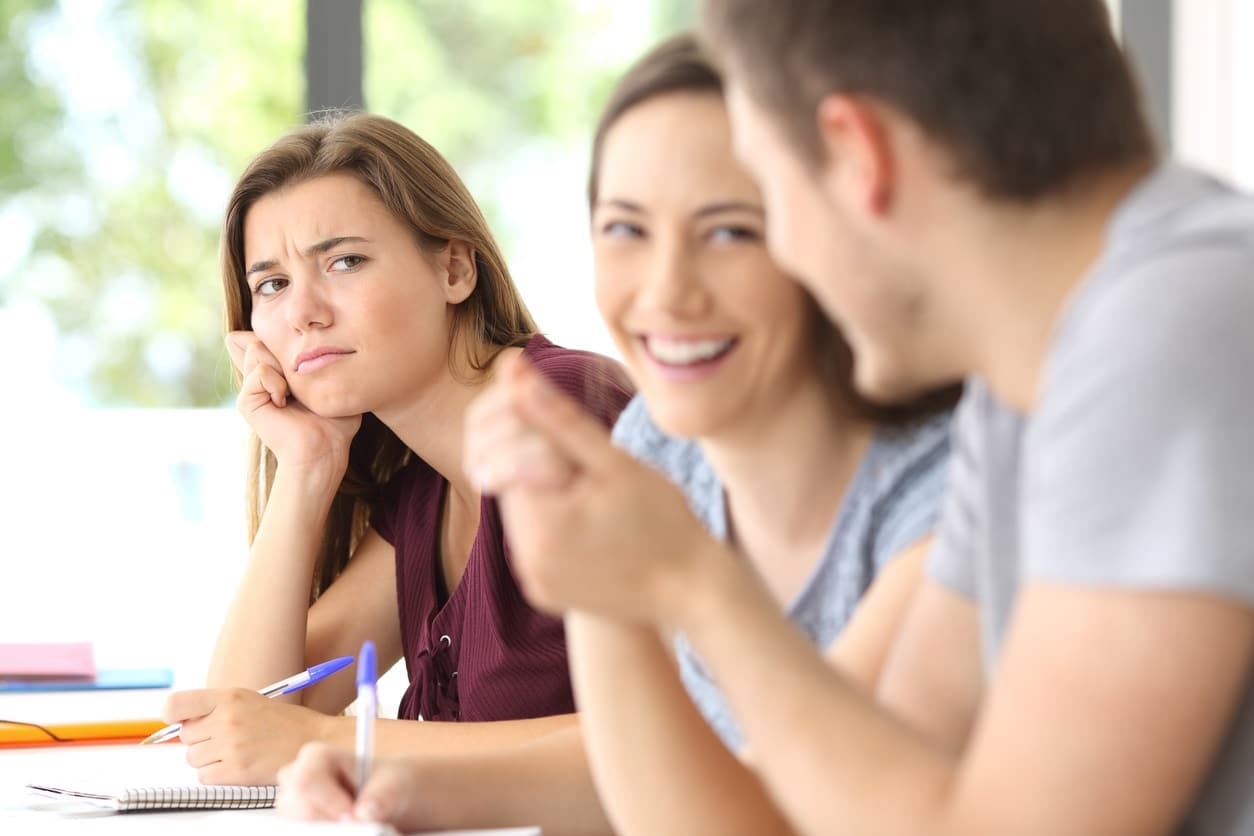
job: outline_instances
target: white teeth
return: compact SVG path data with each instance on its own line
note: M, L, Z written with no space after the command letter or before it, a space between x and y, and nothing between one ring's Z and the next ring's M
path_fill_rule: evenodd
M722 354L729 349L734 342L734 338L728 338L701 340L678 340L651 336L645 338L645 345L648 352L657 360L668 365L688 365L710 360Z

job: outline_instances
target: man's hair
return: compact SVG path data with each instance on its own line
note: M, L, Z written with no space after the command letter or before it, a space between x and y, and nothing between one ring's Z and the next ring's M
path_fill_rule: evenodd
M772 0L704 0L701 32L738 84L762 108L776 118L784 135L806 160L817 166L825 157L816 121L818 104L828 94L843 93L867 97L899 111L948 152L958 174L992 198L1027 203L1064 189L1084 175L1152 159L1156 147L1133 75L1113 33L1103 0Z

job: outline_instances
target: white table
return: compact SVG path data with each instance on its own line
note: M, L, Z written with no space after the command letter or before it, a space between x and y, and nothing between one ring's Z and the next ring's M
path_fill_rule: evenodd
M71 787L174 786L195 785L197 775L184 761L184 747L178 744L141 747L131 744L96 746L42 747L0 750L0 832L7 834L64 834L221 833L229 827L233 836L272 833L281 826L273 810L157 812L126 814L95 810L37 796L24 788L31 781Z
M1 836L112 834L220 834L229 830L231 836L307 836L320 833L329 836L366 836L390 832L371 825L311 824L287 821L271 810L166 811L123 814L87 808L37 796L25 788L29 782L79 789L120 789L130 786L192 786L198 784L196 772L185 763L185 746L176 742L144 747L134 744L55 746L0 749L0 832ZM111 692L32 694L0 694L0 718L49 723L119 719L141 719L155 715L168 692L159 689ZM456 832L461 836L540 836L537 828Z
M34 795L24 787L31 782L70 787L117 789L127 786L180 786L197 784L196 772L185 763L185 747L175 744L143 747L133 744L90 746L59 746L0 749L0 832L5 834L48 833L94 833L221 832L228 823L234 834L269 833L276 820L273 811L181 811L122 815L70 805ZM168 691L160 690L119 691L0 694L0 718L48 724L108 720L156 718Z

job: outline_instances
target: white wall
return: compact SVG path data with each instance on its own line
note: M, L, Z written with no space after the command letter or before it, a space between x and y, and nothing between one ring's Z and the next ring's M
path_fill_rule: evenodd
M1173 111L1172 135L1177 158L1233 180L1248 188L1254 188L1254 52L1254 0L1175 0Z
M59 406L5 415L0 430L0 543L0 642L93 641L98 667L171 668L178 688L202 688L214 640L248 559L243 508L246 426L235 410L101 410ZM392 717L408 682L401 664L380 681L380 714Z
M94 641L99 667L166 667L174 669L178 686L201 685L212 642L246 555L242 503L243 426L235 412L223 410L92 410L44 409L6 417L0 445L4 476L0 481L0 510L4 540L0 577L0 641Z

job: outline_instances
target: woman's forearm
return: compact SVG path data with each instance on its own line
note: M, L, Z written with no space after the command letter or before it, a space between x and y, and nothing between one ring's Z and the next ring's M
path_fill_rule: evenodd
M585 747L605 807L620 834L686 833L735 834L787 833L787 829L755 776L722 744L692 704L680 682L667 650L652 630L575 612L567 617L567 632Z
M207 686L258 688L304 669L309 597L313 571L335 487L331 478L279 468L238 590L225 619L210 663ZM299 703L298 694L286 699Z
M579 722L575 713L544 717L490 722L446 722L381 719L376 722L376 752L383 757L427 756L454 753L468 754L493 751L533 741L563 730L575 728ZM356 717L338 716L330 719L325 741L348 749L354 746L356 730Z
M611 834L588 768L576 715L571 714L531 719L480 723L396 721L379 721L376 737L377 755L407 765L391 809L397 811L390 819L403 830L471 828L540 825L546 836ZM329 741L341 749L352 750L355 717L331 718Z
M920 833L919 822L931 821L953 775L953 755L875 704L873 697L817 654L807 638L781 615L769 593L742 567L712 553L690 599L674 622L684 631L722 689L747 738L758 773L780 809L800 832Z
M566 722L534 737L509 744L462 749L452 745L442 747L442 751L410 757L402 794L393 808L398 813L388 819L402 831L539 825L546 836L595 836L612 833L590 775L578 727L572 715L567 715ZM458 726L462 724L412 723L416 726ZM485 738L474 734L475 743L485 743Z

